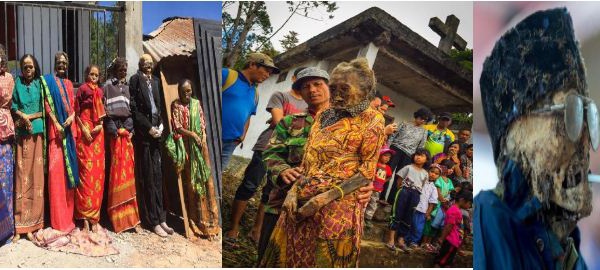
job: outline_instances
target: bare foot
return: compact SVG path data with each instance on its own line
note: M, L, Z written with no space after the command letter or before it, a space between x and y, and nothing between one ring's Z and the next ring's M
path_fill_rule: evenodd
M91 228L93 233L98 233L101 227L98 223L94 223L96 224L92 224L92 228Z
M83 230L86 232L89 232L90 231L90 227L89 222L88 220L84 220L84 226Z
M27 238L29 241L33 241L34 239L33 233L29 232L27 234Z
M139 224L134 227L134 231L139 234L140 232L141 234L143 230L142 229L140 225Z
M235 231L231 230L225 233L225 236L226 238L237 239L239 235L239 231Z
M20 234L15 234L12 240L13 243L16 243L20 238Z
M251 230L248 235L248 236L254 243L258 243L258 242L260 238L260 231Z

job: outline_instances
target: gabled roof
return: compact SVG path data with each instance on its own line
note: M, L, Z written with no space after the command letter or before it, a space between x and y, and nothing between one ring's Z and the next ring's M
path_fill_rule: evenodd
M282 69L286 69L309 60L317 60L326 59L335 64L340 61L347 61L357 56L358 49L372 42L380 48L373 67L379 83L384 85L436 111L472 111L472 88L473 82L472 71L466 70L442 51L380 8L373 7L329 29L280 55L276 56L274 60L277 66Z

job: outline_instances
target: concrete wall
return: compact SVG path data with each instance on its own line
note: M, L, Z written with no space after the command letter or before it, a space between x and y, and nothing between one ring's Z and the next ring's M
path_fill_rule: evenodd
M377 88L381 95L388 96L390 97L396 106L395 108L389 108L387 115L394 117L394 122L397 123L404 121L413 121L413 113L420 108L424 106L409 98L399 93L395 92L390 88L389 88L384 85L378 84Z
M282 73L288 72L286 79L287 80L277 83L279 75L274 75L258 86L259 96L259 101L256 115L252 117L249 129L242 148L238 147L233 154L251 159L253 152L251 150L262 131L268 127L266 121L272 116L266 110L266 106L271 95L277 91L286 91L291 89L291 78L296 67L305 66L318 66L324 68L330 71L334 68L336 63L329 63L326 61L317 61L313 60L302 63L287 70L282 70ZM424 106L415 101L402 95L383 85L379 84L376 88L384 95L388 95L394 102L397 107L389 109L387 114L395 118L395 122L412 120L414 111Z
M128 68L127 76L128 78L137 72L138 68L138 63L140 56L144 53L142 42L143 38L142 17L142 1L126 1L119 4L124 5L125 9L122 15L122 19L119 20L119 56L127 58Z

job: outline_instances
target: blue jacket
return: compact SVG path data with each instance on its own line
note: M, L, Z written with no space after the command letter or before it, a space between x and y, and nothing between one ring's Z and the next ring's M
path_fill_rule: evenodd
M473 218L474 236L474 269L587 269L584 261L579 252L580 235L577 227L571 234L572 245L566 245L563 249L558 238L551 230L548 224L541 219L539 213L542 209L542 205L538 199L530 196L530 189L518 165L514 161L509 161L504 170L502 175L505 185L503 200L491 190L481 192L474 198L474 214Z

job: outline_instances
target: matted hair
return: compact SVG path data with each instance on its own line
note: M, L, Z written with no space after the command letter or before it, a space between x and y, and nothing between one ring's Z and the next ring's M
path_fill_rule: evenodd
M95 64L90 64L84 71L85 80L87 80L87 77L91 71L92 68L96 68L97 69L99 73L98 83L99 85L101 81L102 83L102 75L101 70L99 66Z
M34 74L34 78L37 78L41 76L41 71L37 60L33 55L29 54L25 54L20 58L19 65L21 69L21 71L23 66L25 58L31 58L34 64L35 71ZM22 74L22 71L21 72Z
M375 92L376 80L374 72L369 66L369 64L366 58L358 58L348 62L343 62L339 64L335 67L331 73L333 75L334 73L343 74L350 74L354 73L358 75L359 79L360 79L358 83L359 88L367 94L367 99L371 100L375 96Z
M55 55L55 62L61 57L59 56L64 56L67 62L67 67L69 63L69 58L66 52L62 51L58 51Z
M126 67L128 66L127 59L122 57L118 57L114 59L109 68L110 73L115 77L117 76L118 68L121 67Z

